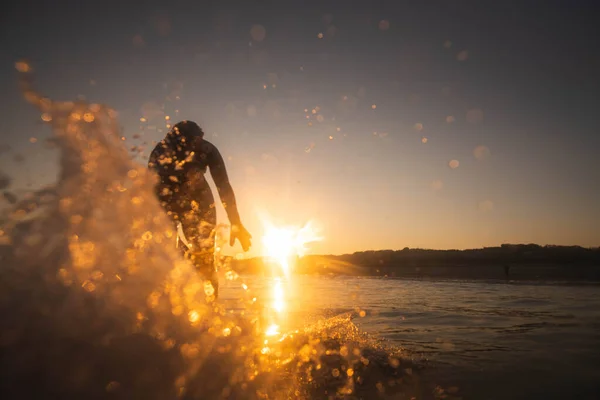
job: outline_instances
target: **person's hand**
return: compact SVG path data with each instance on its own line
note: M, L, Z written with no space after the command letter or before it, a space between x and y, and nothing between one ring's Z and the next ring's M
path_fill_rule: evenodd
M246 229L243 225L239 224L240 225L232 225L230 235L230 246L234 245L236 239L238 239L244 251L247 252L251 246L251 240L252 236Z

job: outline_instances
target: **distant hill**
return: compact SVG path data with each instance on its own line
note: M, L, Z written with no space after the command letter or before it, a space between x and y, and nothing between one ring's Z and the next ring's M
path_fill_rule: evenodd
M463 250L442 250L414 249L367 251L343 255L307 256L297 260L294 272L302 274L313 274L423 278L478 279L498 279L567 280L600 281L600 248L586 248L578 246L542 246L535 244L504 244L497 247ZM259 258L244 260L232 260L231 267L240 273L259 274L268 274L273 266L267 260Z

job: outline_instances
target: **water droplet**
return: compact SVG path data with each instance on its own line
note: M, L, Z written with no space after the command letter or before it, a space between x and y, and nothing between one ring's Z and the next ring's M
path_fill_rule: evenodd
M322 39L324 37L323 33L318 33L317 37L320 39Z
M225 276L227 280L233 280L231 281L238 279L239 276L238 275L235 271L231 270L225 273Z
M454 159L450 161L448 165L449 165L450 168L455 169L459 167L459 161L455 159Z
M469 54L467 50L461 50L457 55L457 60L462 62L467 60L469 56Z
M204 292L206 296L210 297L214 295L215 291L214 286L213 288L212 284L208 281L204 283Z
M142 36L143 35L137 34L132 38L132 42L134 46L139 47L141 47L145 45L145 42Z
M112 381L107 384L106 389L107 392L112 392L117 390L121 387L120 386L119 382L113 381Z
M188 318L191 323L193 323L197 322L200 318L199 312L195 310L191 310L188 314Z
M131 199L132 204L134 205L138 205L142 204L143 200L141 197L136 196Z
M30 65L26 62L22 61L15 63L15 68L16 68L18 72L25 73L31 72L31 69Z
M82 286L86 291L91 293L91 292L95 291L96 287L96 285L90 281L87 280L82 283Z
M260 42L264 40L266 36L266 30L263 25L258 24L256 24L251 27L250 34L253 40L257 42Z
M473 152L474 155L477 160L482 161L489 157L490 155L490 149L483 145L480 145L475 148Z
M482 110L477 108L476 108L468 110L466 117L467 122L474 124L480 123L483 119L484 118L484 114Z

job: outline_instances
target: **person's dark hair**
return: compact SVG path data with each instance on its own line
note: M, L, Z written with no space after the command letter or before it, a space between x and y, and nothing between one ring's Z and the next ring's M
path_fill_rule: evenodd
M173 126L169 132L169 136L177 136L184 139L191 141L198 138L203 138L204 133L198 124L193 121L185 120L177 123Z

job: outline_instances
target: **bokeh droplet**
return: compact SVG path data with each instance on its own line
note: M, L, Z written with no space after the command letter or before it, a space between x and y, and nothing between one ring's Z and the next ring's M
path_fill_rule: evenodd
M250 31L250 34L253 40L257 42L260 42L264 40L266 36L266 30L263 25L258 24L254 24L256 25L253 25Z
M467 111L466 118L467 122L472 123L470 124L475 124L479 123L483 121L484 115L482 110L477 108L474 108Z
M479 145L474 149L473 153L475 158L480 161L487 159L490 155L490 152L489 148L483 145Z

